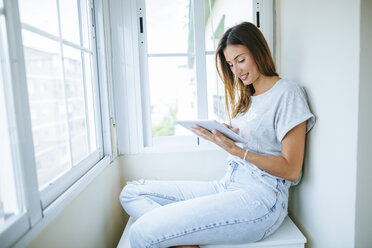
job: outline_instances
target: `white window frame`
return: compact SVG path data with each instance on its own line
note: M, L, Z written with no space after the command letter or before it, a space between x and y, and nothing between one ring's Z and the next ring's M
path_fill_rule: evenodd
M108 79L110 75L106 65L107 59L104 30L104 11L108 9L106 1L100 0L95 0L93 5L93 0L89 0L93 19L93 35L96 39L92 50L97 53L93 56L94 61L93 65L97 67L98 75L91 76L100 83L94 85L95 99L99 98L95 105L98 109L100 117L96 124L98 129L97 136L97 142L98 152L90 155L87 159L82 161L81 166L75 166L71 172L61 177L51 185L40 191L38 187L36 166L33 142L27 86L19 12L18 1L10 0L4 0L4 8L0 8L0 14L5 16L7 32L10 65L11 89L12 102L8 103L13 110L16 124L15 136L17 140L17 156L19 168L15 168L17 174L21 179L16 188L21 191L24 203L24 212L2 226L0 230L0 247L24 247L49 223L62 211L64 207L88 185L117 155L116 148L114 105L109 99L112 94L112 87Z
M75 165L57 179L51 182L41 190L41 202L44 209L49 205L62 193L75 182L79 178L97 163L103 156L102 137L98 136L97 139L97 150L91 153L79 163ZM86 52L92 54L93 64L97 68L96 59L95 61L96 54L95 37L92 42L93 47L89 50L78 44L65 40L61 38L61 32L57 37L27 24L21 23L22 30L26 30L38 35L45 37L58 43L60 47L62 56L62 46L65 45L76 49L80 52ZM100 116L99 104L97 100L99 94L97 88L97 84L93 84L94 112ZM93 69L92 81L98 82L97 71ZM96 130L101 130L101 123L96 120L101 118L99 116L95 121ZM88 1L89 12L93 7L93 3ZM70 151L69 161L72 165L72 154ZM83 68L85 68L84 63L86 61L82 58ZM58 3L57 5L57 13L60 13ZM86 83L84 75L83 77L84 87ZM92 13L92 22L94 21L93 12ZM71 144L70 144L68 149L72 149ZM80 33L80 39L82 39L82 33ZM81 19L80 12L79 14L79 19ZM87 132L89 132L89 128L87 128ZM93 32L93 37L96 36ZM66 126L69 130L69 125ZM69 118L67 115L67 122ZM68 132L70 136L70 131L68 131ZM63 71L63 76L65 76Z
M114 91L117 95L115 105L116 105L118 149L121 154L161 152L167 152L172 150L185 151L204 149L217 149L215 145L194 136L188 136L156 137L152 138L149 88L146 40L145 0L112 0L110 4L111 18L111 53L113 60L113 70ZM205 50L204 31L204 25L198 25L198 22L203 20L204 16L203 7L204 1L194 0L194 5L198 7L194 10L195 26L195 42L200 45L195 47L196 69L197 81L206 81L206 72L205 55L214 53ZM258 11L260 18L260 29L265 37L274 56L275 14L274 0L253 0L253 9L254 23L258 22L256 18ZM208 118L207 91L205 84L197 84L197 88L198 118ZM139 33L140 27L139 18L143 17L143 34ZM114 41L121 41L120 44Z

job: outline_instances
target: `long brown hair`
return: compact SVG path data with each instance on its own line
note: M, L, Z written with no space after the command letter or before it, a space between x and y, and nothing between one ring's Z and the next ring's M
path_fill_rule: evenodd
M243 45L247 47L251 53L254 59L260 73L266 76L278 76L268 45L262 33L254 24L247 22L243 22L226 30L226 31L220 40L217 48L215 60L218 73L225 86L225 101L227 116L229 121L240 113L244 113L248 111L251 101L251 95L255 92L252 84L245 86L241 80L234 76L227 62L223 52L227 45Z

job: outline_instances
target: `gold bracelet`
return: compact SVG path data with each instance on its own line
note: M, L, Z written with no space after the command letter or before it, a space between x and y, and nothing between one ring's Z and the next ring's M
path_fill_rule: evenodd
M244 154L243 160L246 160L246 156L249 150L247 148Z

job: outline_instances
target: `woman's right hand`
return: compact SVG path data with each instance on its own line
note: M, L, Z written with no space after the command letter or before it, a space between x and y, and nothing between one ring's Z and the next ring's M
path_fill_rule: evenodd
M240 132L239 131L239 128L234 128L231 126L225 123L222 123L222 125L223 125L231 130L236 133Z

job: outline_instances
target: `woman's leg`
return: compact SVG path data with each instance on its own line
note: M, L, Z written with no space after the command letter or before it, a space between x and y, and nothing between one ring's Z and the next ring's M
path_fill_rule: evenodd
M164 205L203 196L217 193L223 190L222 186L216 181L201 182L187 181L165 181L143 180L137 180L139 181L128 182L126 186L123 189L120 195L120 200L123 207L128 214L136 219L137 219L144 214L154 209Z
M251 190L241 190L241 189L208 195L188 200L168 204L148 212L138 219L133 225L130 232L131 248L170 247L182 245L194 245L215 244L253 242L263 238L267 230L271 227L280 219L285 217L282 202L283 200L280 193L270 192L273 198L273 204L268 205L264 203L267 196L266 193L262 196L262 190L254 188Z

